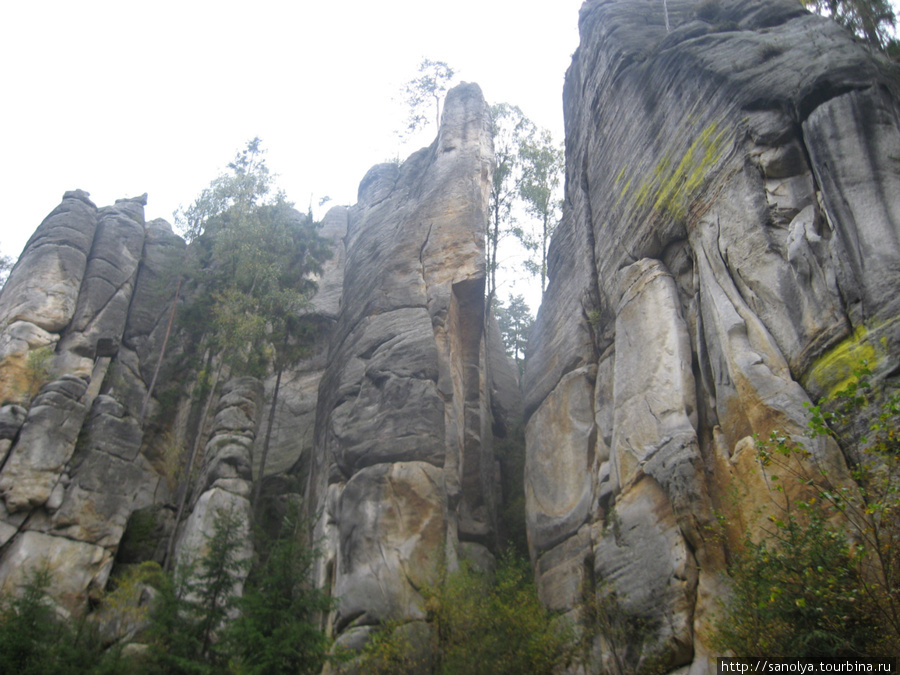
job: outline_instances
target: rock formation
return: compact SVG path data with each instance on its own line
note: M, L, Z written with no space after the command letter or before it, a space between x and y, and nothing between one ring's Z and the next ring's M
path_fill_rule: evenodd
M804 404L836 389L848 378L860 355L868 357L877 379L894 376L900 350L900 176L895 165L900 152L900 80L895 67L871 53L831 21L811 15L795 2L751 0L680 1L588 0L580 13L581 43L567 74L564 97L567 153L565 210L551 245L548 287L530 344L525 379L527 430L526 496L529 539L540 594L546 605L577 618L586 599L617 594L620 613L639 620L644 629L626 651L630 665L708 668L708 625L728 547L740 534L737 513L749 514L769 498L763 485L754 486L737 509L729 511L725 499L732 476L749 482L755 461L753 434L766 438L775 429L803 437L806 427ZM836 443L806 439L806 446L839 477L847 474ZM597 637L593 669L610 657L610 646ZM713 513L730 516L721 532Z
M343 644L356 643L382 621L421 621L426 617L420 592L424 584L434 584L441 564L454 564L460 542L468 542L470 552L495 547L497 484L492 448L493 407L501 407L502 395L492 407L489 343L484 334L484 244L492 161L489 111L476 85L462 85L448 94L436 143L411 156L402 166L387 164L374 167L360 183L358 204L349 210L341 309L319 392L313 469L310 476L309 502L326 513L319 530L326 549L322 580L339 600L333 624ZM508 365L504 354L493 352L494 369ZM498 418L509 419L512 411L498 410Z
M796 436L837 479L850 480L835 441L806 438L806 404L843 386L859 358L867 358L877 380L896 379L900 341L900 82L896 67L873 55L831 21L810 15L792 0L587 0L580 16L581 42L564 85L567 161L565 212L549 251L549 284L530 344L526 370L526 520L538 591L545 605L579 623L596 601L617 597L615 611L641 627L623 646L597 634L586 672L607 667L614 646L631 667L709 669L709 620L722 591L721 574L743 526L757 528L754 512L771 497L755 471L754 436L779 430ZM493 160L488 109L477 86L463 84L448 93L438 139L400 164L377 165L361 181L357 205L331 209L321 228L333 247L307 317L318 334L309 356L283 373L275 411L271 410L275 377L240 377L192 335L204 326L168 325L186 310L196 289L185 280L194 252L164 221L144 222L145 196L98 209L83 190L70 192L34 233L0 296L0 585L10 588L38 564L50 566L60 609L82 611L116 566L147 560L187 561L200 554L218 513L228 512L249 533L254 485L270 500L305 498L322 552L316 578L338 601L327 626L341 646L359 647L385 621L400 622L413 641L428 642L422 589L465 556L483 565L497 548L500 479L492 447L521 415L522 399L484 300L484 237ZM260 447L272 411L271 447L261 476ZM736 504L725 499L735 478L745 485ZM192 473L182 471L194 448L198 457Z
M194 252L164 221L144 222L145 196L98 209L83 190L68 193L30 239L0 298L0 583L10 589L37 565L48 565L56 582L50 593L67 611L83 611L90 596L104 587L114 565L151 560L185 563L201 555L218 514L228 513L247 535L240 557L253 555L249 537L253 481L261 482L264 499L303 495L325 548L319 576L339 600L330 627L343 644L358 645L375 625L388 619L408 622L416 635L425 616L420 590L464 555L483 561L496 552L499 481L492 448L494 433L504 434L521 415L521 397L494 323L484 320L484 238L493 159L488 108L477 86L463 84L448 93L438 140L400 164L376 165L361 182L358 205L331 209L320 230L333 246L308 315L318 335L309 355L282 375L264 476L259 476L262 431L269 418L274 378L232 377L212 352L196 353L198 327L169 321L186 311L196 290L187 271ZM183 478L192 447L198 449L189 484Z

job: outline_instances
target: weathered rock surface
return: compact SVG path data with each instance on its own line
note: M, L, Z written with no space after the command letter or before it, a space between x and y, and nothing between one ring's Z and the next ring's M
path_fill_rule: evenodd
M377 464L357 472L342 490L337 520L340 539L340 564L336 580L335 595L338 599L336 626L339 632L353 626L371 625L390 620L425 620L424 601L418 591L437 582L447 534L446 496L443 471L425 462L396 462Z
M437 141L399 165L378 165L361 181L358 205L331 209L320 230L333 247L305 317L317 338L305 358L282 373L274 409L275 373L259 379L239 376L202 342L203 325L184 323L199 288L189 271L204 243L189 246L163 221L144 221L145 196L97 209L82 191L68 193L31 239L0 297L0 584L12 587L43 557L66 579L52 592L66 609L83 611L91 594L102 589L114 565L151 560L182 566L204 554L218 518L228 514L244 542L238 557L249 558L254 480L273 513L301 495L318 519L316 538L324 543L325 555L318 563L318 578L339 600L329 623L340 643L359 647L382 621L399 620L425 652L430 643L421 590L461 557L490 569L498 539L499 466L493 455L494 435L507 435L520 420L522 403L512 365L504 352L495 321L485 323L484 243L492 157L488 108L477 85L463 85L449 92ZM574 431L573 454L588 447ZM269 438L264 475L260 475L263 446ZM587 508L582 504L574 518L584 521Z
M872 55L835 24L782 0L723 0L702 5L685 1L587 0L580 14L581 43L566 78L567 183L564 216L551 245L548 288L530 343L526 374L528 530L539 590L546 605L576 615L586 592L619 600L620 611L643 622L643 634L628 650L629 663L708 671L707 622L728 542L737 534L731 522L718 539L712 510L729 513L724 497L733 476L750 487L746 513L769 498L763 483L753 480L753 437L778 429L802 438L806 425L803 404L835 389L851 374L851 355L865 353L879 378L896 371L900 339L900 178L892 159L900 146L900 78L895 67ZM836 444L806 439L805 445L840 478L847 476ZM598 637L594 671L610 657Z
M426 618L420 589L433 581L440 563L455 564L460 544L481 556L496 545L496 504L498 489L492 446L494 428L507 429L516 417L515 379L484 327L484 243L492 158L489 111L477 86L464 84L448 92L438 139L400 165L376 165L360 183L358 204L349 210L340 309L319 392L310 496L312 507L323 513L317 532L327 551L320 570L321 582L341 598L332 623L342 643L353 644L369 635L366 628L387 620L416 623Z
M166 482L141 452L145 440L138 413L147 387L132 370L141 370L134 352L119 348L127 327L135 338L145 342L154 326L136 321L129 328L129 316L164 315L175 290L157 291L151 303L134 296L135 282L145 270L145 258L155 236L174 237L168 224L144 222L143 209L147 197L121 200L111 207L96 209L84 191L67 192L61 205L51 213L31 238L0 296L0 341L3 351L0 374L4 405L4 443L8 452L0 472L0 584L17 584L30 567L46 558L61 578L52 591L68 610L81 610L88 595L103 588L131 513L169 499ZM150 255L148 264L152 269L156 255Z

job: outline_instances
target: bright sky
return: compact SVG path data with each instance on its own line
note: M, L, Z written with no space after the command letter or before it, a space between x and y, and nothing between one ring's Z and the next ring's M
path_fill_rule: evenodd
M394 135L406 115L398 99L401 85L413 76L422 57L448 62L462 80L479 83L488 101L518 104L529 117L562 140L561 96L565 70L578 43L577 22L581 0L444 0L290 0L149 0L22 1L1 3L0 19L0 88L6 159L0 166L4 214L0 227L0 251L17 256L30 235L68 189L85 189L99 207L118 199L149 193L146 217L172 219L173 210L188 205L248 140L258 135L263 141L270 169L280 175L280 184L300 208L328 194L337 203L355 203L358 183L372 165L429 144L435 132L402 149Z

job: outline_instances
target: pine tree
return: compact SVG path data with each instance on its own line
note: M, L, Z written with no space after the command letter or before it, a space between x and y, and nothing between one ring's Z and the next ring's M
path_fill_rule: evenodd
M533 325L534 320L522 294L515 297L509 295L509 305L505 307L499 301L495 302L495 310L500 328L501 336L508 354L515 360L520 379L524 369L525 354L528 341L528 335Z
M315 552L305 544L306 528L300 515L300 508L288 511L278 536L263 553L265 559L249 578L243 597L238 602L239 617L228 630L227 638L232 656L241 666L241 672L263 675L319 673L324 663L331 643L317 625L318 617L330 611L332 603L327 593L313 586L311 578Z
M801 0L806 7L817 13L831 18L863 39L873 48L883 52L896 52L898 44L892 33L896 25L896 16L890 0Z

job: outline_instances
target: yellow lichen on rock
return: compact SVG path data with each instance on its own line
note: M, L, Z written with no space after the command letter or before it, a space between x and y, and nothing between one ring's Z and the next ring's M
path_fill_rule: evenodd
M854 372L865 361L870 369L876 366L880 357L878 347L869 339L870 329L861 324L846 338L832 348L814 362L805 377L804 386L808 389L812 386L827 393L829 399L837 392L845 389L854 377Z
M672 153L666 153L655 166L650 177L643 181L630 201L632 205L640 208L651 203L653 210L682 221L687 215L691 201L697 194L712 168L723 155L726 144L726 130L721 130L714 120L705 127L676 163ZM616 205L622 201L630 191L633 177L627 180L620 192ZM616 185L624 179L625 170L624 166L616 177Z

